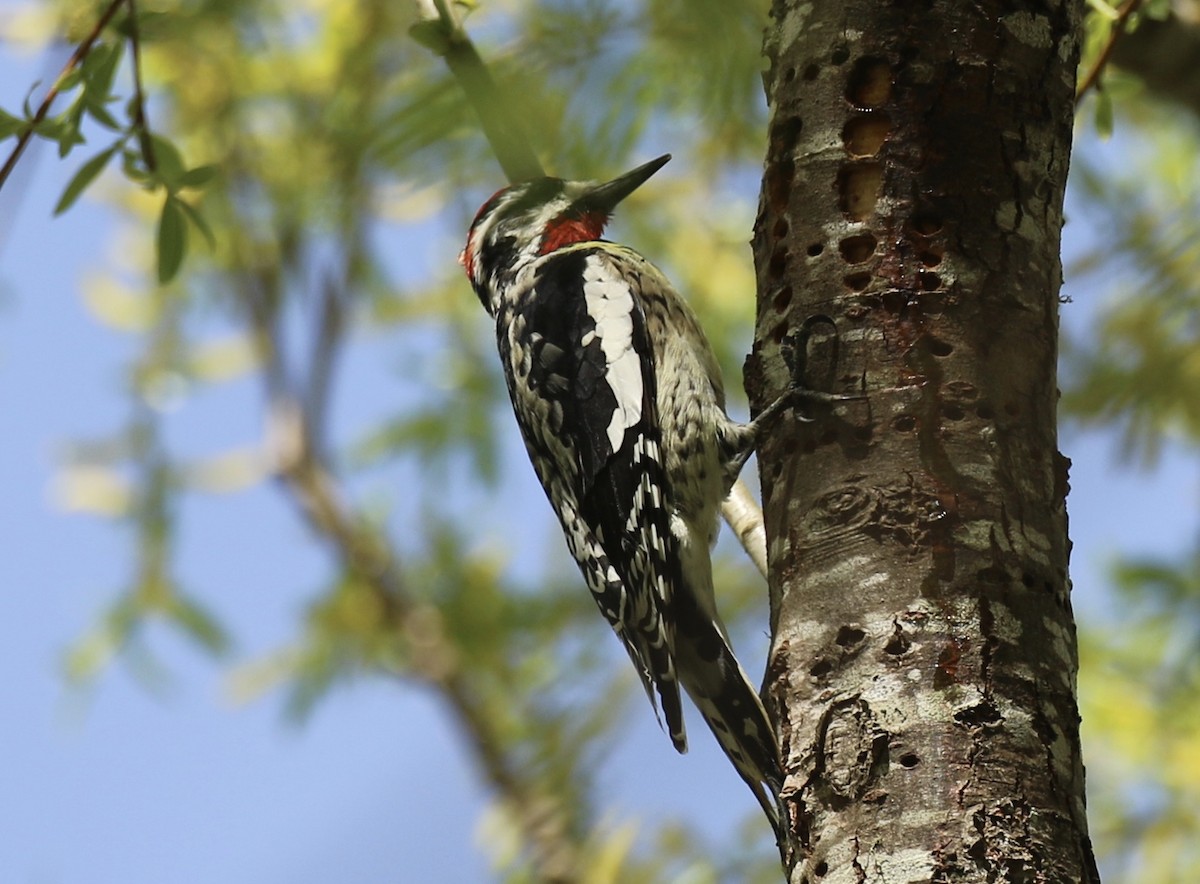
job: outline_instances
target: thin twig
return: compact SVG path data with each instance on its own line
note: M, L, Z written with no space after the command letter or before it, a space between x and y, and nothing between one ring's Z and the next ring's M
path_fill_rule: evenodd
M1137 11L1141 4L1141 0L1126 0L1118 12L1107 41L1096 61L1077 89L1075 103L1077 108L1092 87L1100 90L1099 79L1107 65L1118 40L1124 33L1130 17Z
M94 43L118 10L128 0L113 0L86 38L75 50L44 97L33 118L19 136L16 144L4 165L0 170L0 189L4 185L31 138L37 126L43 121L58 93L62 83L89 54Z
M140 35L137 22L137 13L135 0L127 0L129 16L129 37L131 48L135 96L134 124L138 134L139 143L147 169L152 173L158 171L153 144L147 119L141 67Z

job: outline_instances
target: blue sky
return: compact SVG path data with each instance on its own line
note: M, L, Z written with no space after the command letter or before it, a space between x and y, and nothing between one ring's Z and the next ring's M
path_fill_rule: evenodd
M19 176L0 195L0 489L0 738L0 881L27 884L200 884L451 881L486 880L486 862L471 845L486 802L470 762L432 695L397 684L367 679L338 692L301 728L287 724L275 695L241 706L230 700L226 670L168 631L152 631L146 638L174 676L165 692L149 692L118 663L84 694L69 690L61 675L61 656L129 577L132 537L107 522L65 513L51 503L55 457L66 441L105 434L125 420L121 371L135 344L93 320L78 295L83 275L111 260L113 219L88 198L61 219L50 211L82 157L61 162L48 150L25 156ZM275 488L268 485L227 497L192 497L184 507L179 573L188 589L211 602L235 635L234 663L257 658L293 638L303 608L329 572L328 561ZM1082 620L1112 615L1102 569L1114 552L1168 552L1183 548L1196 531L1197 466L1170 450L1152 475L1117 469L1114 442L1103 434L1066 433L1061 448L1073 459L1071 511L1076 611ZM707 739L699 739L687 759L677 758L645 709L628 716L630 735L607 762L604 796L622 813L650 817L689 806L723 807L724 819L691 812L714 830L752 810L753 801ZM258 437L258 391L247 383L224 390L220 402L189 402L179 416L190 445L214 452ZM375 341L341 378L339 419L350 423L398 405L387 341ZM43 71L40 58L11 58L0 46L0 105L12 108ZM1064 324L1082 329L1106 293L1077 288L1068 280ZM520 510L541 519L545 502L526 464L512 462ZM1068 254L1087 245L1089 230L1077 219L1067 229Z

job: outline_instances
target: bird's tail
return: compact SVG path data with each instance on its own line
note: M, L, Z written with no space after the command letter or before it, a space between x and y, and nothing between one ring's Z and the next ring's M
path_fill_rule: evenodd
M634 640L613 624L637 671L660 724L667 733L677 751L682 754L687 752L687 740L675 663L667 645L655 646L644 633L638 642Z
M783 779L778 746L774 731L760 697L738 662L721 627L698 610L693 617L676 617L675 663L679 680L698 708L723 750L762 806L778 837L781 833L779 794Z

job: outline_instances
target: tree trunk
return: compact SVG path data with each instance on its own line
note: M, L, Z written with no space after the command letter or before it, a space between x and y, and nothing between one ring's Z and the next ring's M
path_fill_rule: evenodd
M754 241L759 286L758 327L745 375L752 402L761 407L787 385L786 344L803 325L809 331L807 384L867 398L809 410L810 422L786 421L760 451L771 577L773 644L765 688L780 727L790 842L784 846L791 882L1098 881L1086 825L1075 684L1077 656L1067 577L1066 460L1056 449L1056 352L1062 201L1068 166L1081 5L1077 0L883 3L873 0L775 0L767 43L766 89L772 109L766 170Z

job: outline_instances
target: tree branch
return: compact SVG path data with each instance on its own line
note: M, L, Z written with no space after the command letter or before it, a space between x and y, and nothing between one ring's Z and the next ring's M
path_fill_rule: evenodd
M427 605L415 601L406 587L389 539L358 515L344 499L337 480L314 447L312 417L290 386L280 356L274 312L262 305L279 301L268 292L243 292L242 303L246 304L264 368L268 400L267 455L284 489L315 533L329 544L345 570L358 576L373 591L389 629L404 635L419 636L420 653L413 655L414 675L437 692L461 727L491 787L512 811L526 842L540 881L563 882L578 881L580 848L568 831L564 809L553 797L543 794L505 749L503 740L457 664L457 649ZM317 340L332 342L338 335L321 331ZM327 299L321 322L329 320Z
M1137 11L1141 4L1141 0L1127 0L1118 12L1107 41L1094 65L1077 88L1075 102L1076 107L1080 106L1088 91L1094 87L1100 89L1099 79L1110 59L1118 41L1124 34L1129 20L1133 13Z
M131 49L135 95L134 125L138 134L139 143L147 169L152 173L157 171L157 163L146 115L141 60L140 41L135 0L127 0L129 15L129 37Z
M113 0L84 40L75 50L44 97L32 119L18 137L16 144L0 171L0 189L2 189L37 127L45 118L58 94L62 83L86 58L95 42L119 9L128 0Z

